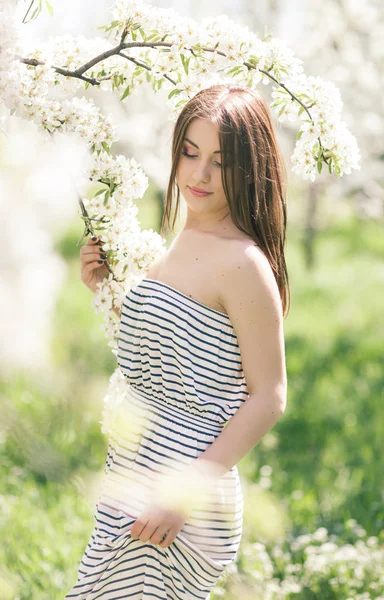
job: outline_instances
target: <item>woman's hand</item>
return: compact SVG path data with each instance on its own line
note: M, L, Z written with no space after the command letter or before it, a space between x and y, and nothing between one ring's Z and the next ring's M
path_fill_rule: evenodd
M215 464L203 459L196 459L180 471L173 472L159 476L153 488L153 498L147 507L131 527L131 536L145 542L149 541L162 547L168 547L174 540L186 521L195 509L205 507L209 501L209 492L218 480L218 468ZM168 530L167 538L162 542L160 541Z
M172 510L166 508L158 504L150 504L131 527L131 537L134 539L139 539L144 542L148 542L166 548L172 543L182 528L187 518L186 514L180 511ZM165 536L164 541L160 540Z
M86 244L80 248L81 276L81 280L94 294L97 290L97 283L101 282L109 273L109 272L105 264L107 260L106 254L104 254L98 237L88 239Z

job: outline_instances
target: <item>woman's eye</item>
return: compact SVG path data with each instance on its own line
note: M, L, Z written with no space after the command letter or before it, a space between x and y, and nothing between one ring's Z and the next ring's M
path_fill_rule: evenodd
M197 155L189 154L187 151L183 150L182 149L181 154L182 154L187 157L192 158L197 158ZM221 167L222 165L216 161L213 161L216 166Z
M193 155L186 152L187 151L182 150L182 152L181 152L184 156L188 157L192 157L193 158L197 156L198 155Z

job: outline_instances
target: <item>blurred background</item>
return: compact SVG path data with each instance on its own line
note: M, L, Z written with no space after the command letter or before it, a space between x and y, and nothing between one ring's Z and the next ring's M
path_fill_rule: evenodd
M290 312L285 321L286 351L289 388L287 411L273 429L239 465L246 503L242 549L238 563L218 587L212 600L293 598L312 599L380 598L384 584L384 566L375 566L383 548L384 500L382 481L383 391L384 175L384 105L382 101L384 78L384 9L380 0L299 0L221 1L179 0L160 4L197 19L224 14L262 36L269 35L282 39L304 63L304 73L333 81L340 89L344 105L343 117L357 139L362 153L361 170L340 179L324 171L314 184L299 181L289 170L297 129L294 123L275 122L288 170L288 223L286 256L292 296ZM93 295L80 281L78 241L83 230L73 190L66 184L84 157L79 148L61 145L61 171L49 166L49 153L39 146L37 129L16 121L8 133L16 141L8 154L0 154L2 197L0 208L4 232L0 240L2 269L0 278L2 351L0 361L1 384L0 455L0 600L60 600L75 582L77 567L93 527L93 512L108 444L100 429L103 398L116 363L100 328L102 318L89 307ZM159 231L170 160L171 121L160 95L145 87L121 103L116 95L89 89L80 94L93 98L106 114L112 114L120 137L111 152L135 157L150 178L150 187L138 204L141 226ZM100 36L97 27L108 22L110 1L52 1L53 17L45 8L36 20L23 25L23 33L33 46L49 36L68 35ZM310 546L319 560L314 566L303 549ZM268 100L273 88L260 84L260 90Z

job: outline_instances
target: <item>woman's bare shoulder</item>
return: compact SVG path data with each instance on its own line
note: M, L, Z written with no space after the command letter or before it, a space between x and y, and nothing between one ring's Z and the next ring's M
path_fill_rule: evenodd
M222 241L222 251L226 262L239 259L239 258L244 257L247 253L252 252L258 253L260 255L265 256L262 250L258 240L251 237L248 235L244 234L231 237L227 239Z
M229 276L222 280L227 281L227 285L231 285L231 280L234 272L251 262L255 264L259 272L264 274L269 278L272 274L272 270L269 262L264 252L258 242L249 236L244 236L231 240L231 243L223 244L222 259L222 265L223 273Z

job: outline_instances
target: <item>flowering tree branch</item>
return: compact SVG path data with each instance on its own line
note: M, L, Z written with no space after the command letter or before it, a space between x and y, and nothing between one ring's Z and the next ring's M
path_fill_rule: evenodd
M84 75L87 71L101 62L113 56L120 56L140 67L152 73L152 68L145 63L137 59L122 52L124 49L139 48L147 48L152 49L163 48L167 48L171 49L174 44L165 42L140 42L138 41L123 43L128 33L128 28L126 27L123 32L120 43L115 47L107 51L103 52L74 71L69 70L61 67L52 67L56 72L64 76L78 78L92 85L100 85L101 80L110 80L113 76L106 76L99 80L95 78L90 78ZM269 70L259 69L260 74L261 73L280 86L296 102L304 109L312 123L314 122L308 107L282 82L280 81L269 72L272 68L272 65ZM211 47L202 46L201 51L205 53L214 53L227 59L226 53ZM44 63L35 59L31 59L20 57L16 57L23 63L32 66L43 65ZM329 160L324 152L320 136L316 139L318 139L320 155L325 163L329 166ZM243 64L249 70L257 70L256 64L252 64L248 61L244 61ZM175 86L178 82L171 78L168 74L164 73L162 77L167 80ZM178 51L187 51L189 48L183 47Z
M62 75L81 79L92 85L100 85L100 80L84 76L84 73L101 62L113 56L122 56L137 65L151 71L150 67L144 63L139 61L135 58L122 53L122 50L130 48L149 48L153 49L162 48L170 48L175 44L162 42L155 43L139 42L132 42L128 43L122 43L108 51L102 53L90 61L73 71L59 67L51 66L56 72ZM307 113L312 122L313 120L308 107L283 83L278 81L270 72L264 69L258 69L264 75L284 89ZM42 65L45 63L34 59L30 59L17 56L18 60L23 63L32 66ZM205 52L215 53L225 58L226 54L214 48L204 47L201 49ZM250 70L258 68L246 60L243 64ZM169 81L175 85L178 83L166 76ZM188 50L188 48L180 48L180 50ZM110 77L104 79L110 79Z
M94 78L90 78L83 75L76 71L73 71L59 67L54 67L50 67L59 74L64 75L62 76L77 78L86 82L92 85L99 86L101 81ZM30 59L15 55L16 57L21 63L31 66L45 65L45 62L34 59ZM104 79L111 79L111 77L108 77Z

